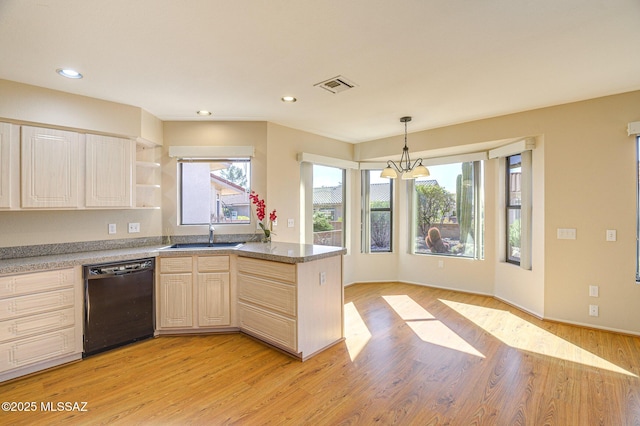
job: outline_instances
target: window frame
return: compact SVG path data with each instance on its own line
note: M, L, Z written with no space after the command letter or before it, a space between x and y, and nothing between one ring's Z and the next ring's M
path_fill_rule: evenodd
M207 222L191 223L184 223L184 194L183 192L184 178L183 168L184 164L201 163L248 163L247 188L244 188L247 195L251 192L252 182L252 170L253 168L252 157L244 157L242 158L200 158L178 159L176 164L177 166L177 189L178 193L177 202L178 221L177 225L186 227L193 226L213 225L220 226L238 225L243 226L251 225L253 221L252 209L249 201L248 204L248 220L236 222L212 222L211 219ZM212 198L211 203L215 202L216 206L222 200L213 200ZM210 207L210 216L211 214L211 205Z
M511 168L510 166L512 157L520 156L521 177L524 174L523 159L522 153L519 153L511 155L505 157L505 238L505 262L520 266L522 259L516 260L510 256L510 222L509 220L511 211L520 211L520 231L522 236L522 201L523 196L521 187L520 194L521 192L520 204L512 204L511 201ZM522 237L521 238L521 247L522 245Z
M410 225L408 230L409 234L408 243L408 253L416 255L456 257L454 258L484 260L484 194L484 160L473 155L470 157L458 156L442 158L443 161L432 164L427 164L428 167L443 165L458 164L469 162L473 163L473 211L474 219L472 227L475 236L474 241L474 256L462 256L451 253L442 253L416 252L416 246L415 239L417 232L417 220L416 215L417 199L418 195L416 189L415 180L408 180L407 183L408 202L409 204L407 213Z
M314 242L313 229L314 225L313 220L313 216L315 207L313 203L313 197L315 177L315 167L321 167L337 169L341 172L342 202L341 241L341 248L347 248L347 234L349 207L347 201L347 169L338 165L332 165L321 163L312 162L310 168L311 176L310 174L311 182L310 180L311 194L310 198L311 204L311 210L310 208L311 215L309 224L311 237L311 244L322 245ZM323 211L322 207L319 211Z
M636 135L636 174L635 172L636 180L636 246L636 283L640 285L640 135Z
M371 173L380 173L383 169L366 169L361 171L361 187L362 191L361 198L361 253L392 253L394 248L393 241L393 212L394 204L393 200L394 194L394 180L389 179L389 207L371 208L370 198L371 188ZM389 212L389 250L371 250L371 214L374 212Z

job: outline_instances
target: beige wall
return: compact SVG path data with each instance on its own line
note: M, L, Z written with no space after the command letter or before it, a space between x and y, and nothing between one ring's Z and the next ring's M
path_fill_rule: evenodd
M251 188L266 200L268 211L277 209L278 223L274 228L273 241L292 242L300 242L300 164L297 159L298 153L303 152L351 160L353 147L351 144L266 122L235 122L204 121L200 122L165 122L162 173L163 203L163 229L165 234L182 235L205 235L208 231L206 226L178 226L178 192L176 178L177 162L168 156L169 147L174 146L254 146L256 155L252 160L252 177ZM216 225L216 234L256 233L256 222L251 225ZM291 228L287 227L287 219L293 219L295 225Z
M410 255L406 253L407 239L406 190L396 181L395 253L380 255L360 255L359 216L359 172L350 172L351 235L344 273L345 282L398 280L490 294L546 318L640 334L640 285L635 284L636 242L636 184L637 178L635 138L626 134L627 122L640 121L640 95L638 91L409 134L411 152L428 157L483 150L522 137L535 137L539 143L534 152L533 270L527 272L501 261L500 216L502 212L499 180L500 160L487 160L485 179L485 261ZM279 220L274 241L300 242L300 167L296 154L304 152L350 160L371 160L396 156L402 147L398 136L354 145L265 122L162 122L141 109L0 80L0 121L35 124L132 137L164 139L162 162L162 210L42 211L0 211L0 247L23 245L123 238L132 237L125 232L127 221L141 222L142 232L132 236L206 233L206 229L177 227L175 162L166 155L169 145L255 145L252 187L267 199L268 209L277 209ZM577 228L577 240L557 240L557 228ZM605 229L617 229L618 242L605 242ZM588 297L588 285L600 285L600 298ZM588 304L599 304L600 317L588 317ZM251 225L217 232L255 232ZM107 223L118 224L118 235L107 235ZM289 218L294 219L294 228L285 226Z
M211 121L189 122L165 122L163 127L164 139L162 162L162 189L163 231L165 235L208 235L208 225L193 225L185 226L179 225L178 206L177 167L176 159L168 157L168 153L171 146L255 146L255 155L251 163L251 188L262 196L267 192L267 139L267 122L231 122ZM252 225L216 225L216 234L256 233L255 221Z
M278 215L278 226L274 228L276 241L293 242L302 242L301 234L300 201L300 164L297 159L297 154L303 152L346 160L353 160L353 145L343 142L271 123L268 123L268 128L267 178L268 186L267 205L270 210L276 208ZM294 219L294 228L288 228L287 219Z
M486 289L501 298L547 318L640 334L640 286L635 283L636 247L636 186L637 176L635 138L626 134L627 123L640 120L640 91L536 110L410 134L409 143L412 151L447 152L473 151L479 146L491 145L492 141L508 140L528 136L542 138L542 150L534 154L535 172L544 176L534 176L533 242L534 246L533 273L523 272L501 262L497 255L490 255L491 248L497 253L496 230L486 233L487 260L494 263L494 267L479 269L478 273L494 272L490 277L495 286L471 284L476 280L484 281L486 276L476 275L474 263L456 265L453 283L432 265L433 259L414 260L412 256L401 256L399 268L411 271L408 275L419 276L413 269L430 264L422 281L470 290ZM396 154L398 143L395 137L359 144L356 156L363 160ZM577 228L577 240L557 240L557 228ZM488 173L486 194L495 193L497 178ZM617 229L618 242L605 242L605 229ZM589 298L588 285L600 285L600 298ZM599 304L600 317L588 317L588 304ZM501 213L494 195L494 215ZM487 223L495 221L487 210Z

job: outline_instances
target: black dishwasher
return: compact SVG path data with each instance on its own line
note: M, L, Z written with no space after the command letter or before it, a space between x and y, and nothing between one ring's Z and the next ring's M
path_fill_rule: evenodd
M154 333L154 280L155 258L142 259L84 266L85 288L84 343L83 357L91 355L151 337Z

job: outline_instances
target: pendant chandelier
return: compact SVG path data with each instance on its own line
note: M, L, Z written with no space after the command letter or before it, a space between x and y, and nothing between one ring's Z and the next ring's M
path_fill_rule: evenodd
M417 159L412 165L409 155L409 150L407 144L407 122L411 121L411 116L406 116L399 119L405 126L404 141L404 147L400 161L397 163L391 160L387 161L387 166L381 173L380 177L394 179L401 175L401 179L413 179L421 177L426 177L430 175L428 170L422 163L422 158Z

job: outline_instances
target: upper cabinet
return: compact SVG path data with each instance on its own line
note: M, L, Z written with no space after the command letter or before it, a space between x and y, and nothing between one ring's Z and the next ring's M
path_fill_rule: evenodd
M0 209L14 208L18 206L19 200L19 168L12 165L17 163L19 158L19 126L7 123L0 123Z
M86 167L85 192L86 196L85 205L92 208L111 207L121 207L128 208L133 206L132 186L133 176L133 163L135 156L135 142L126 139L86 134Z
M51 129L23 126L21 142L21 207L26 208L80 208L79 181L81 161L81 135L73 132Z
M141 139L137 141L122 138L4 123L0 123L0 209L110 209L159 208L161 200L160 187L160 152L158 145Z

